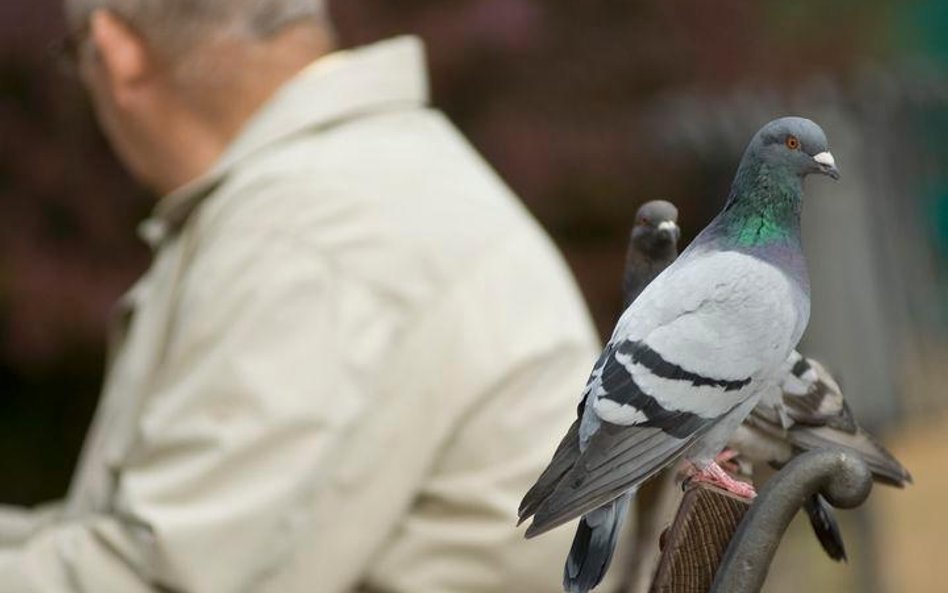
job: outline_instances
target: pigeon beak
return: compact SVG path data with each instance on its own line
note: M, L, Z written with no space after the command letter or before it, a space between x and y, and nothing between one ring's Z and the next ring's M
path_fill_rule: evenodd
M835 180L839 179L840 175L835 163L835 160L832 154L828 151L824 151L813 156L813 160L816 162L821 173L829 176Z
M657 225L657 229L660 234L669 238L676 242L678 239L680 234L680 230L677 224L673 221L663 221Z

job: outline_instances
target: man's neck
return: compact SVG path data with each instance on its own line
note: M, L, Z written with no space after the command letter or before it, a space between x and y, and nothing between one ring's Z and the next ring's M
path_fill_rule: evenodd
M205 66L214 65L201 81L197 71L182 73L167 99L162 135L167 139L163 161L166 165L158 171L156 187L164 195L208 173L254 115L288 82L314 61L334 49L327 32L314 26L302 25L288 28L277 36L254 43L220 43L208 49L209 57Z

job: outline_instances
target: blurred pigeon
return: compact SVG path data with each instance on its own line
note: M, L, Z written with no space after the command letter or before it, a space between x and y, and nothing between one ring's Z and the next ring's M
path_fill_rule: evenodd
M634 225L630 232L622 290L624 311L630 305L646 286L678 257L678 241L680 237L680 230L677 223L678 210L672 203L662 200L653 200L642 205L637 212Z
M823 448L843 448L864 460L877 482L901 488L912 482L911 475L893 455L871 435L858 425L836 381L818 361L803 356L795 351L789 360L790 370L783 379L779 398L765 398L759 403L732 437L729 445L750 463L765 464L779 468L800 452ZM845 546L831 508L823 497L816 494L804 506L817 537L827 554L836 561L846 560Z
M776 401L763 400L755 408L732 438L732 446L752 462L765 463L780 467L800 452L821 448L844 448L863 459L878 482L901 488L912 481L911 475L889 451L858 425L836 381L821 363L794 351L789 360L791 367L781 384L781 397Z
M564 570L564 588L571 593L588 591L601 581L608 567L631 496L637 486L684 454L694 480L711 483L742 497L754 497L753 487L730 477L714 459L766 390L776 387L785 364L805 328L809 314L809 285L800 240L800 216L804 177L814 172L839 177L823 131L808 119L790 117L769 122L753 137L741 160L725 207L679 258L649 284L623 314L589 378L578 410L579 416L558 447L551 462L522 501L519 511L520 522L534 518L525 536L533 537L582 516Z

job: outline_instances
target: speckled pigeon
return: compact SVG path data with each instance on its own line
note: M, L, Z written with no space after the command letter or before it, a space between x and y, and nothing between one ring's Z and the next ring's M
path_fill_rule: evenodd
M753 488L728 476L713 459L766 390L775 388L789 356L802 334L809 316L809 285L799 236L804 177L814 172L839 177L823 131L810 120L790 116L766 124L750 141L739 166L725 207L673 264L652 281L624 312L587 382L577 419L554 454L553 460L521 502L520 521L533 517L526 537L535 536L582 516L566 565L563 586L570 592L586 592L600 582L607 569L630 496L638 485L683 455L692 468L693 479L712 483L741 496L752 497Z
M729 446L738 452L744 460L757 464L764 464L779 468L801 452L823 448L843 448L863 459L878 482L901 488L912 482L911 474L883 445L858 425L836 381L823 365L794 351L789 360L790 370L782 381L779 399L766 398L759 403L730 439ZM846 559L845 547L831 508L822 496L816 494L803 505L817 538L828 555L837 561Z
M788 361L791 368L782 381L779 400L764 399L758 404L731 438L731 445L750 461L769 464L780 467L801 451L832 447L848 449L866 462L876 480L887 485L903 487L912 481L911 475L901 463L870 434L858 425L836 381L820 362L794 351Z

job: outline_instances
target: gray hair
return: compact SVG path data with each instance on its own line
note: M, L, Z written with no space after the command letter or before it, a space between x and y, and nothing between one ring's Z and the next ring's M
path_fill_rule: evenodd
M158 50L173 53L189 49L202 41L221 36L256 38L266 38L288 25L307 20L328 24L324 0L65 0L68 23L77 29L83 26L95 9L108 9L126 21L148 39Z

